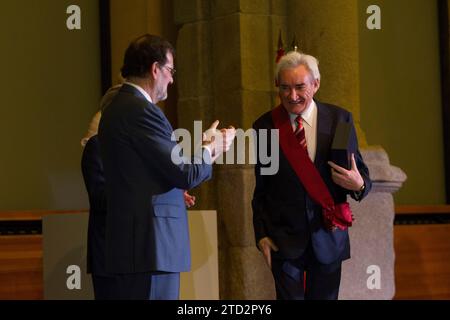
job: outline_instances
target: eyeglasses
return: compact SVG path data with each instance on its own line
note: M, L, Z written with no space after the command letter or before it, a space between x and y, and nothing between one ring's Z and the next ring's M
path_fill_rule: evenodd
M172 77L175 75L176 71L176 69L168 66L166 65L161 66L164 67L171 73Z
M296 92L301 92L305 90L306 88L306 86L304 84L298 85L293 86L293 87L287 85L281 84L283 85L279 85L279 90L287 93L292 91L293 88Z

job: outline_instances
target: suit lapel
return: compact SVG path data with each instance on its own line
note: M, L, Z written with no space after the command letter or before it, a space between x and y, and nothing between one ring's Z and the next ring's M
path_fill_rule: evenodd
M327 160L327 154L331 144L332 136L331 129L332 131L332 121L331 116L329 112L324 105L317 101L316 102L318 111L317 116L317 139L316 154L314 163L317 169Z

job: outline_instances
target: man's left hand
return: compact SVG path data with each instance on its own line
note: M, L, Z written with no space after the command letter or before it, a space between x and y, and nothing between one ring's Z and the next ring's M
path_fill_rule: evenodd
M186 207L189 208L195 205L195 196L189 194L188 191L185 191L184 194L184 199Z
M360 191L364 184L364 181L358 170L355 159L354 154L351 154L351 170L348 170L335 164L329 160L328 163L332 168L332 180L338 185L348 190L355 191Z

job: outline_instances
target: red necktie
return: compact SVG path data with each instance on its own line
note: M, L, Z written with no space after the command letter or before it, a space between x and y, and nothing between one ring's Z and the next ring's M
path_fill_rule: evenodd
M300 115L295 118L295 121L297 125L297 127L294 133L297 139L297 140L304 149L307 150L307 145L306 141L305 132L302 122L302 118Z

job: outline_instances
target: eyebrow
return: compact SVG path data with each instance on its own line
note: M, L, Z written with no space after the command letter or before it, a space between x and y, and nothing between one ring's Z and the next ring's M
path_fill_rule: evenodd
M307 85L304 83L300 83L302 84L296 84L293 86L297 87L301 87ZM291 87L287 84L284 84L282 83L281 82L280 87Z

